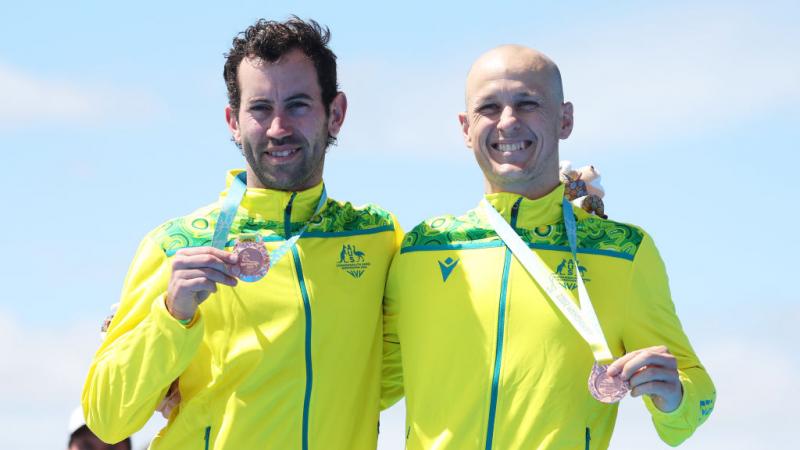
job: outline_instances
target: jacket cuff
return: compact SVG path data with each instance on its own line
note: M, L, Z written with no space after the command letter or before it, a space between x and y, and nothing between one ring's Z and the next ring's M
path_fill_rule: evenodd
M202 329L201 323L202 319L201 308L197 309L194 316L191 321L185 324L171 315L166 306L166 293L157 298L152 307L151 312L154 316L157 325L163 332L168 333L184 332L188 329Z
M670 427L685 428L695 428L691 425L695 421L691 419L697 414L697 398L696 391L692 382L682 371L679 371L679 377L683 390L683 396L679 405L676 409L670 412L663 412L655 405L649 395L643 396L644 403L651 414L654 422Z

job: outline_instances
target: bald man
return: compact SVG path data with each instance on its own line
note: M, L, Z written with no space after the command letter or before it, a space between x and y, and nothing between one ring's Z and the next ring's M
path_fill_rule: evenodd
M602 219L566 203L558 171L559 141L568 138L573 128L573 105L564 101L559 69L546 55L522 46L503 46L487 52L474 63L466 80L466 111L458 116L467 148L471 148L484 176L485 195L478 207L460 216L445 215L424 221L408 233L390 270L384 306L384 407L396 402L405 392L407 413L406 449L607 449L617 414L617 401L626 394L643 398L662 441L674 446L685 440L708 418L715 401L715 388L684 334L670 296L665 269L651 237L638 227Z

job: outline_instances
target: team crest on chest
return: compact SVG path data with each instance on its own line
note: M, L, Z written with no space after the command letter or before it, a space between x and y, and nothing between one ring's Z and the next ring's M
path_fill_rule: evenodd
M573 290L577 288L577 274L580 273L585 284L592 280L586 276L588 269L578 263L576 268L575 260L571 259L563 259L561 263L557 266L554 274L552 275L554 279L566 289Z
M367 259L365 252L358 249L355 245L349 244L344 244L341 249L336 267L346 272L356 279L360 278L371 264Z

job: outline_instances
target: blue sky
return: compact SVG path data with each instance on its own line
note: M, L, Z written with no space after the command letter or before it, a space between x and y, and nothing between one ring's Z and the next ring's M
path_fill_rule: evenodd
M152 2L121 5L104 2L44 2L4 5L0 29L0 162L5 170L0 185L7 196L0 242L10 253L1 266L8 279L0 303L0 353L6 356L0 371L0 421L19 433L0 435L4 448L58 448L97 339L96 327L118 296L123 277L140 238L159 223L213 201L223 186L225 170L243 165L224 124L225 88L221 77L223 57L233 35L260 17L282 19L292 12L330 26L339 63L341 88L349 97L349 111L337 146L328 153L325 176L330 196L359 203L374 202L395 212L406 229L430 215L467 210L478 202L482 191L481 174L461 139L455 115L463 108L463 81L470 64L481 52L502 43L518 43L542 49L562 67L566 97L575 104L575 133L561 145L562 158L600 168L611 218L641 225L653 235L667 265L676 306L694 346L721 392L716 413L685 448L771 448L790 442L788 391L796 388L790 375L800 371L800 359L791 344L800 314L793 278L798 189L794 171L800 164L797 144L800 132L799 5L795 2L682 2L642 6L630 1L601 6L578 2L549 5L544 2L355 4L329 2L216 4ZM636 399L623 402L612 448L660 448L645 411ZM402 448L402 408L394 408L385 419L380 450Z

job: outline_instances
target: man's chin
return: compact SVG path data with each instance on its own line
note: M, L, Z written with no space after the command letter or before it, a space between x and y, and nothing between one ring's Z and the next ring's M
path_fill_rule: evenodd
M296 191L300 189L298 189L299 183L295 180L274 180L269 187L270 189L286 191Z
M517 165L505 163L500 164L496 163L492 163L492 172L495 177L502 180L513 181L517 181L525 179L527 177L527 173L526 169Z
M307 189L311 178L309 173L293 173L289 174L285 173L277 174L270 174L265 177L268 182L267 188L272 189L286 191L298 191Z

